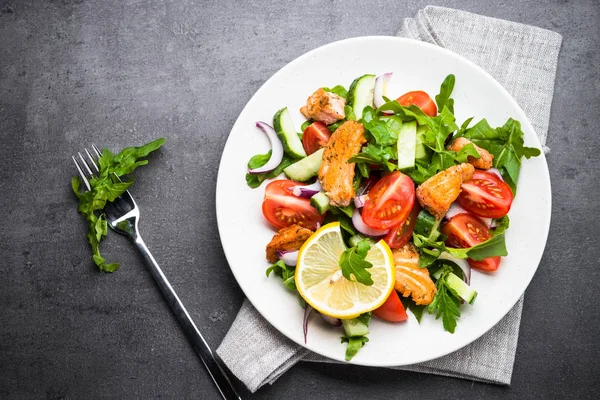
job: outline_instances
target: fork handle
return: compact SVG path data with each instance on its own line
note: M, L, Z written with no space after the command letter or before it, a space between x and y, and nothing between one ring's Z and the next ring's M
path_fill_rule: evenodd
M205 366L223 398L227 400L240 398L219 361L215 356L193 321L189 314L156 261L139 235L132 238L138 249L145 261L168 303L168 304L184 332L189 341Z

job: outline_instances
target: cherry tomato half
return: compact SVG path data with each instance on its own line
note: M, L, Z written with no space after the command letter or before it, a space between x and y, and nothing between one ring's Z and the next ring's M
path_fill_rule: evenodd
M398 171L396 171L385 176L378 181L367 195L362 214L363 221L369 226L376 229L387 229L401 224L405 221L413 207L415 200L415 191L413 181L407 176Z
M458 198L458 202L462 208L471 213L481 217L492 218L501 218L509 212L513 199L513 194L508 184L501 180L496 174L486 171L476 170L471 180L461 185L462 190Z
M386 301L378 308L372 311L375 316L386 321L393 322L399 322L407 320L408 316L404 307L396 291L392 290Z
M462 213L456 215L449 221L443 225L441 230L443 234L447 236L446 245L451 247L460 248L468 248L492 238L488 228L479 218L468 213ZM473 268L483 271L494 271L498 269L501 257L497 256L477 261L469 258L468 261Z
M304 185L291 180L276 180L269 183L265 189L265 195L262 207L263 214L267 221L277 228L280 229L296 224L315 231L317 223L321 223L323 218L314 207L310 206L310 200L294 196L292 192L292 186Z
M397 100L402 106L407 107L411 105L415 105L418 107L426 114L433 117L437 115L437 107L435 103L427 93L423 91L411 91L401 96Z
M317 151L328 143L331 133L327 127L323 122L314 122L306 128L303 133L302 140L303 145L305 152L309 155Z
M384 237L384 241L388 244L391 249L396 249L401 247L405 245L412 237L412 233L416 224L417 218L420 211L420 204L416 200L409 215L403 223L395 227L391 228L387 235Z

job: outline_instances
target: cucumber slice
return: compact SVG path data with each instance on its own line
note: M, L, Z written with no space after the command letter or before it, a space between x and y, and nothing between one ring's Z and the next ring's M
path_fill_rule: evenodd
M468 303L473 304L475 300L477 295L477 291L476 291L468 285L460 278L455 274L451 272L446 278L446 282L451 291L459 297Z
M403 171L414 168L416 151L417 129L417 125L416 121L404 122L399 131L397 144L398 160L398 170Z
M373 106L374 90L376 75L367 74L355 79L350 86L348 93L348 99L347 104L351 106L355 115L357 120L362 119L363 109L368 106Z
M429 165L432 153L431 149L422 143L422 137L428 128L424 126L418 126L416 134L415 153L415 162L420 165L427 166Z
M346 336L350 337L357 336L363 336L369 334L368 326L360 321L356 318L352 319L342 319L342 325L344 329Z
M311 197L310 202L311 206L312 206L317 209L320 214L322 215L329 210L329 197L323 192L319 192Z
M438 220L425 209L421 209L417 217L417 220L415 224L414 232L421 235L425 236L432 240L436 240L440 234L438 228L442 220Z
M289 110L286 107L278 111L277 111L273 118L273 125L275 130L283 145L285 153L291 157L296 159L300 159L307 156L292 120Z
M321 165L324 148L322 148L309 156L302 159L287 167L283 170L287 177L294 180L302 182L306 181L312 177L317 175Z
M377 243L375 241L365 236L358 234L351 236L348 240L348 244L352 247L354 247L361 241L365 239L368 239L372 247L373 246Z

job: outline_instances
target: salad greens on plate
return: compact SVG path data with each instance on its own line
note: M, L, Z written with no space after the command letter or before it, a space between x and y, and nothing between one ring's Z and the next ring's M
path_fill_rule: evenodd
M299 134L287 108L276 111L272 126L261 121L256 124L269 138L271 151L253 156L248 163L247 185L255 189L267 181L262 209L265 219L277 230L267 248L267 260L274 264L266 270L280 277L287 288L297 293L305 310L304 324L305 336L310 313L316 310L328 324L343 327L342 343L347 343L345 359L350 360L366 344L371 315L394 324L409 319L406 309L420 322L424 311L441 320L443 329L454 334L461 315L461 307L473 306L478 292L470 284L471 272L492 273L500 267L501 257L508 255L504 235L509 226L508 212L516 194L522 160L540 155L540 149L525 146L520 123L510 117L503 126L492 128L484 118L473 124L473 116L462 122L456 122L453 92L456 81L455 75L447 75L434 99L422 91L411 91L395 99L386 98L391 72L378 77L368 74L356 78L348 88L340 85L317 89L300 110L306 119ZM380 272L389 267L394 271L391 278ZM314 259L314 249L320 249L323 257ZM342 244L334 244L339 236ZM278 179L283 172L287 179Z

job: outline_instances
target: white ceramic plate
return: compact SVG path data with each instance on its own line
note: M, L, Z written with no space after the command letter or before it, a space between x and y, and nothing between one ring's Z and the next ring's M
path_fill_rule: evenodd
M492 126L502 125L510 116L522 122L526 145L542 148L530 122L515 101L499 83L473 63L447 50L421 42L391 37L361 37L335 42L304 54L281 69L262 86L247 104L233 127L225 147L219 169L216 196L217 220L222 243L230 267L241 288L257 310L280 332L297 343L315 352L337 360L344 360L345 345L340 344L341 330L326 326L316 314L311 317L307 341L304 345L302 326L303 311L295 295L286 290L277 277L266 278L265 247L275 232L262 217L261 207L265 185L251 190L244 181L250 156L268 151L269 143L263 133L254 126L259 119L270 123L275 112L288 105L298 130L304 119L298 110L318 87L341 84L348 88L353 79L366 73L379 74L394 72L388 91L388 97L396 97L410 90L424 90L433 96L438 93L441 82L450 72L457 77L453 94L458 125L469 117L486 118ZM524 292L536 270L544 250L549 228L551 209L551 195L549 175L545 156L523 161L517 196L510 211L511 225L506 235L509 255L503 259L499 270L490 275L473 271L471 284L479 292L475 305L461 307L462 314L454 335L444 331L441 321L425 314L420 325L411 314L406 323L392 324L374 319L370 327L369 342L351 362L355 364L378 366L406 365L434 359L457 350L479 338L503 318Z

